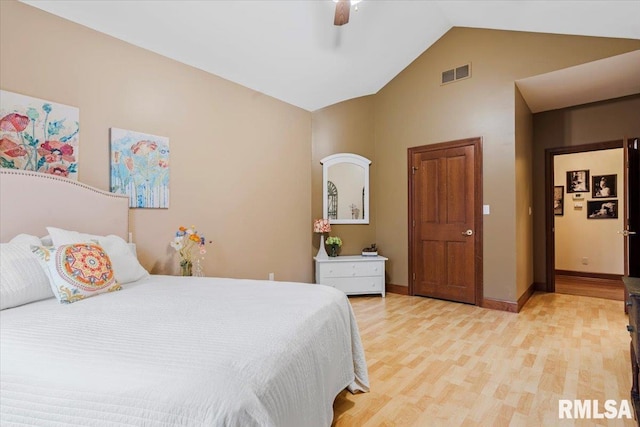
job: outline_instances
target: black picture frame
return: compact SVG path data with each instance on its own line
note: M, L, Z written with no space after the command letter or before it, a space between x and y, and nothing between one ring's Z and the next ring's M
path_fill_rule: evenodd
M614 200L591 200L587 202L587 219L614 219L618 218L618 199Z
M554 204L553 202L554 210L554 216L564 216L564 186L554 186Z
M567 193L588 193L590 189L589 170L575 170L573 171L567 171L566 176L567 182L566 189Z
M606 198L617 197L617 174L610 174L606 175L594 175L592 178L592 198Z

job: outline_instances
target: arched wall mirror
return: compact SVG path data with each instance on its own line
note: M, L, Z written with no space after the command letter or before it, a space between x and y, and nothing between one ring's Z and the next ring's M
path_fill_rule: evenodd
M371 163L369 159L355 154L345 153L339 153L325 157L320 161L323 166L323 218L329 219L331 224L369 224L369 167Z

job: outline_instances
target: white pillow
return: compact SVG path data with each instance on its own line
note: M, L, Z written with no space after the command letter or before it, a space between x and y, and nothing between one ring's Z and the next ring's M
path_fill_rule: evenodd
M11 239L9 243L18 243L31 245L38 246L53 246L52 240L50 235L45 236L39 239L37 236L26 234L20 234Z
M142 267L126 241L120 237L115 235L101 236L88 234L65 230L53 227L46 227L51 236L54 246L60 246L75 243L98 242L110 259L112 264L114 274L116 279L120 284L124 284L136 281L149 276L149 273Z
M47 277L40 265L38 258L32 252L29 244L21 243L1 243L0 248L0 309L5 309L52 297L54 296ZM41 240L33 236L38 241L39 245Z

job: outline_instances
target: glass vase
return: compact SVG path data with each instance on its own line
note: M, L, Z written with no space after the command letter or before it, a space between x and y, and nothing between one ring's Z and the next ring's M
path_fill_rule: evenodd
M181 271L181 275L184 276L192 276L192 269L193 265L191 261L186 260L182 260L180 263Z
M330 251L329 256L332 257L337 257L338 255L338 245L330 245Z
M193 265L193 267L192 272L194 277L204 277L204 274L200 259L196 259Z

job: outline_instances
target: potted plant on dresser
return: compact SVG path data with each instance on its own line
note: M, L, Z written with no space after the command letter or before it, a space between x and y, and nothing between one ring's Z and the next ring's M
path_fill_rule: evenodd
M326 243L330 248L329 256L334 257L338 256L338 251L339 249L342 245L342 241L339 237L335 236L331 236L327 239Z

